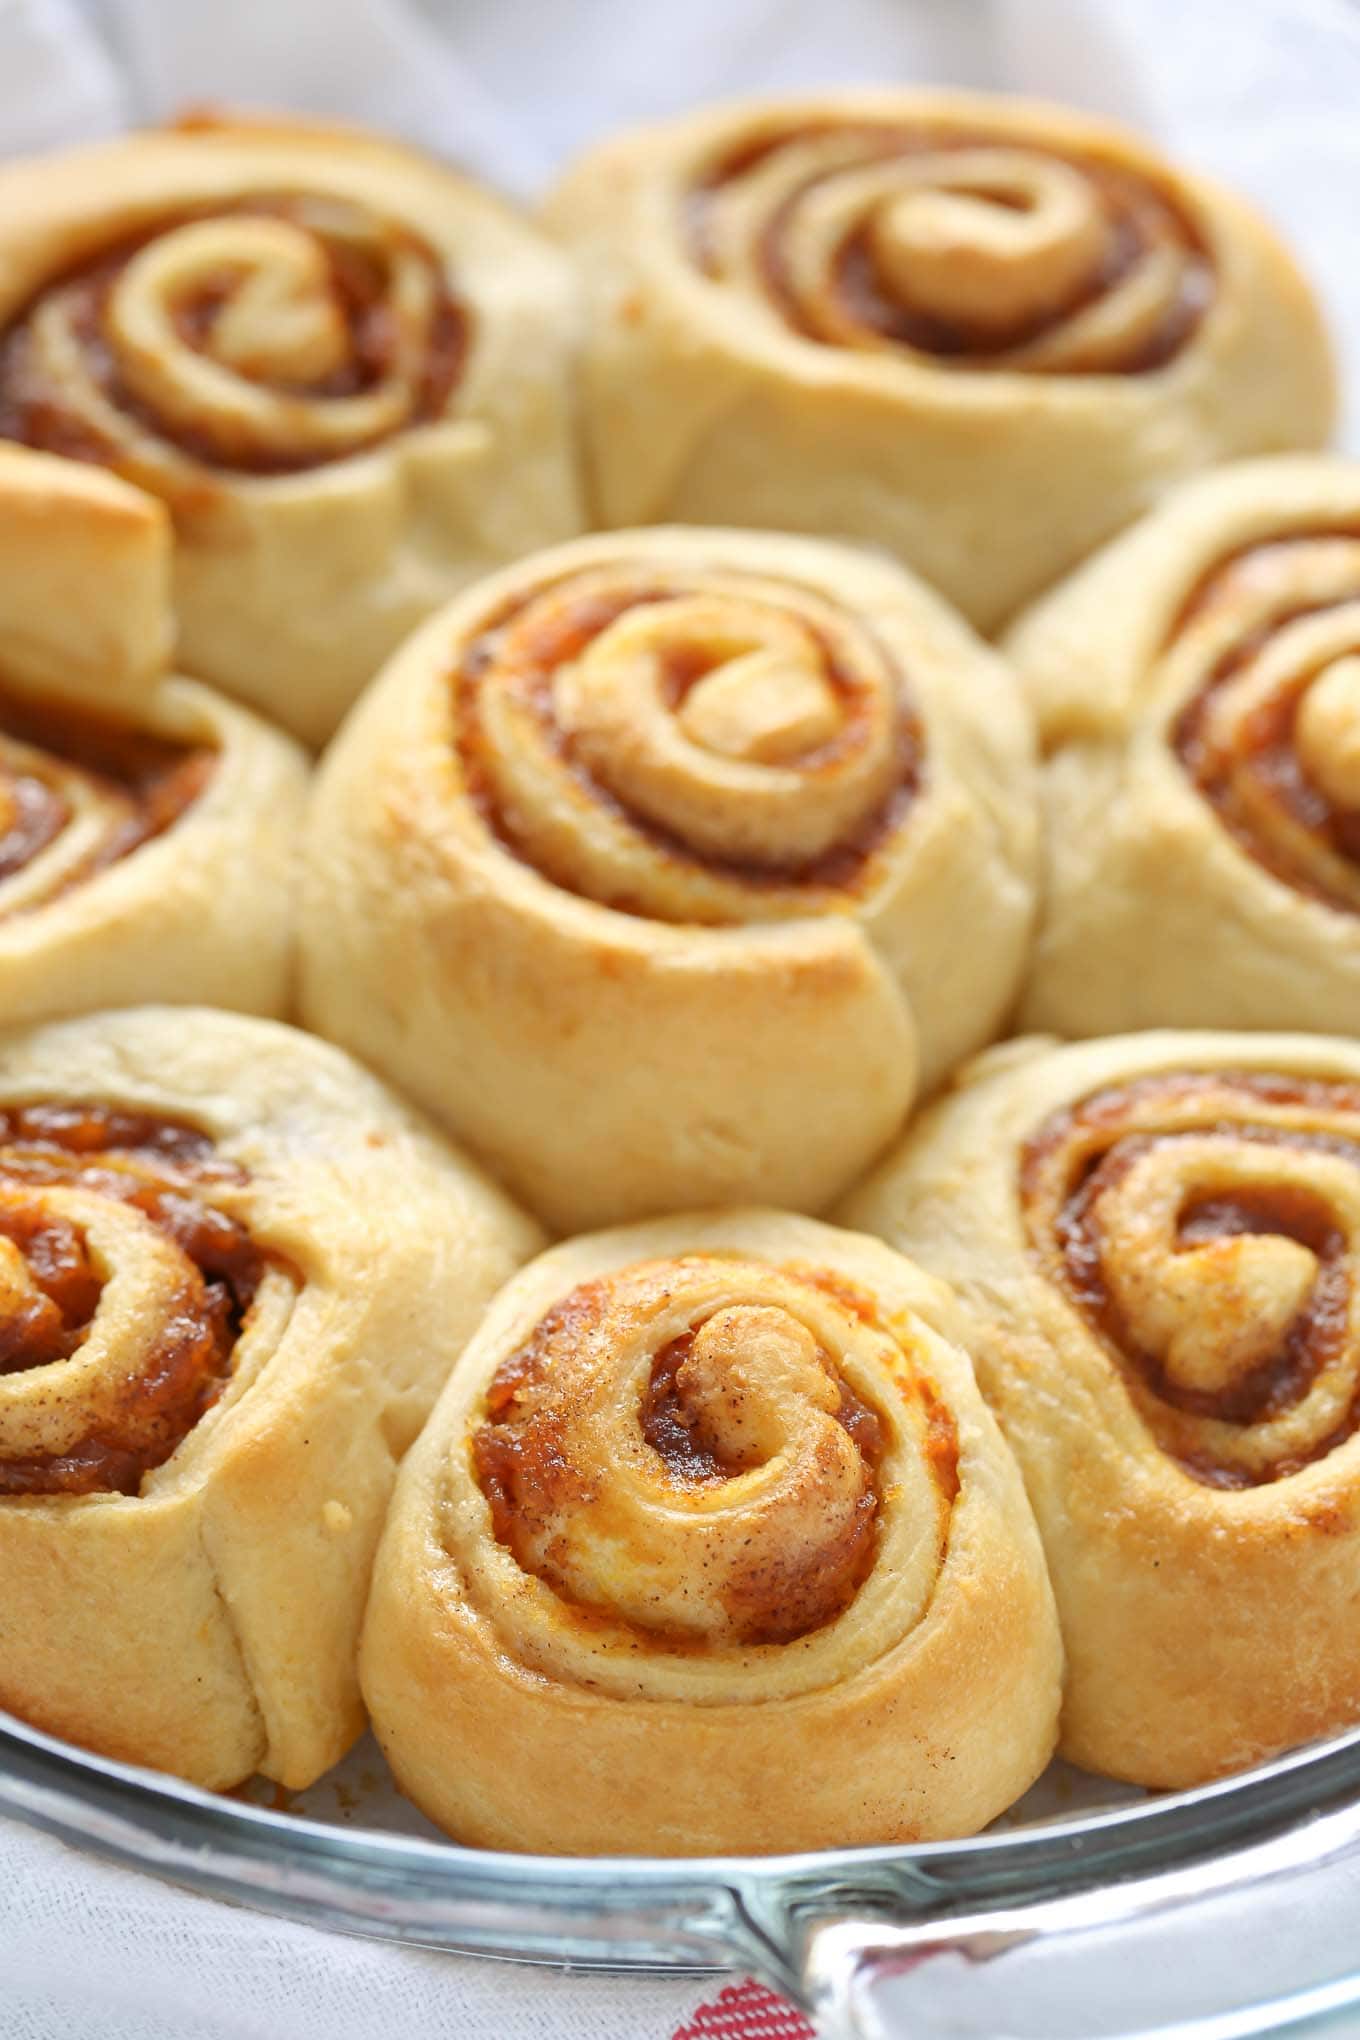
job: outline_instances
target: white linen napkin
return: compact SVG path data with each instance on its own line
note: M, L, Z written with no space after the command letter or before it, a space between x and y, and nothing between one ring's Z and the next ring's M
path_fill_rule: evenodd
M1251 193L1291 237L1325 296L1352 381L1347 443L1360 450L1360 263L1355 222L1360 183L1360 13L1339 0L690 0L661 9L618 0L297 0L0 0L0 154L83 138L194 103L244 101L374 121L463 161L503 187L530 195L571 150L596 134L716 96L855 80L910 80L1008 88L1064 99L1143 124L1171 149ZM754 1995L695 1980L592 1978L465 1961L338 1937L224 1906L95 1861L11 1823L0 1822L0 2032L6 2040L516 2040L794 2040L800 2026ZM1235 1957L1227 1935L1202 1955L1230 1979Z

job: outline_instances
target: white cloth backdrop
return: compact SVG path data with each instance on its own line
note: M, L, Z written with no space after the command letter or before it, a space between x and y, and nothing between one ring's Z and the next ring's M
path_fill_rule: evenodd
M858 80L914 80L1009 88L1062 98L1138 122L1184 156L1252 193L1289 232L1326 297L1352 377L1347 443L1360 442L1360 9L1341 0L690 0L660 8L623 0L141 0L0 0L0 152L89 136L193 103L251 101L371 120L453 155L501 185L530 196L571 150L597 133L719 95ZM462 1961L331 1937L214 1904L84 1859L59 1844L0 1821L0 2033L4 2040L420 2040L667 2040L714 1988L679 1981L591 1979ZM1204 1950L1231 1975L1232 1949Z

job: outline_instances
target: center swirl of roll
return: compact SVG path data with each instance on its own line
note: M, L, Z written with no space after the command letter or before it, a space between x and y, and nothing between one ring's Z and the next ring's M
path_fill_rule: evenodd
M60 706L0 695L0 920L45 906L170 829L208 786L218 761L213 749L182 746Z
M721 923L828 908L864 871L903 816L919 780L921 736L900 676L882 646L858 621L800 586L716 571L644 574L621 567L572 575L521 601L469 647L455 680L455 715L462 766L477 807L500 839L562 889L653 918Z
M184 458L202 466L267 473L300 469L349 456L442 413L456 384L466 346L466 317L450 293L440 258L412 233L349 202L289 194L173 220L49 283L12 325L0 349L0 429L7 438L151 473Z
M937 124L915 128L867 121L778 129L720 158L689 193L687 217L692 252L710 278L743 292L801 335L827 346L906 353L955 365L1065 374L1142 372L1165 365L1189 338L1212 297L1212 270L1196 233L1169 189L1109 163L1046 151L1036 144Z
M173 1121L62 1100L12 1107L0 1112L0 1495L135 1494L146 1474L167 1460L230 1380L237 1342L272 1271L243 1223L222 1207L245 1180L202 1133Z
M1360 912L1360 536L1322 532L1276 539L1247 548L1216 567L1196 589L1163 656L1185 703L1172 732L1173 746L1194 783L1247 853L1284 882L1343 911Z
M850 1608L880 1553L886 1497L883 1468L895 1440L893 1422L868 1398L864 1356L884 1337L848 1315L834 1290L803 1274L720 1256L642 1265L570 1292L497 1369L471 1442L473 1464L499 1542L564 1605L676 1650L784 1645L833 1625ZM957 1484L952 1424L933 1405L921 1428L916 1494L894 1499L935 1549Z
M1328 1453L1360 1426L1360 1089L1352 1085L1238 1072L1179 1072L1102 1092L1048 1121L1024 1151L1022 1190L1031 1242L1042 1263L1114 1356L1144 1419L1164 1449L1207 1484L1241 1487L1279 1478Z

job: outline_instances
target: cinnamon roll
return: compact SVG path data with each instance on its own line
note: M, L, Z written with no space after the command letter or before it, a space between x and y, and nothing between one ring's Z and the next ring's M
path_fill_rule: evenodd
M630 1227L559 1247L525 1269L494 1303L402 1471L378 1558L362 1643L361 1676L374 1727L402 1788L458 1839L515 1850L665 1854L766 1851L966 1834L987 1823L1030 1784L1052 1752L1061 1670L1051 1593L1020 1479L974 1385L953 1302L941 1286L877 1243L783 1214L751 1210Z
M823 544L733 533L660 530L576 542L466 593L396 657L332 746L317 783L304 884L301 997L308 1023L374 1063L471 1144L512 1188L559 1229L756 1196L809 1209L846 1187L898 1128L915 1091L998 1030L1023 967L1035 853L1029 727L1008 673L933 596L888 564Z
M304 759L291 741L198 682L165 673L170 637L168 530L162 509L140 492L108 476L42 455L0 446L0 1017L9 1025L112 1004L157 999L280 1013L289 994L296 852L308 787Z
M178 127L7 166L0 174L0 436L113 469L166 502L175 520L175 598L186 665L317 744L396 642L467 579L581 527L568 384L575 307L563 260L499 202L433 161L373 137L298 124L196 119Z
M845 1207L845 1214L954 1283L970 1316L978 1378L1020 1460L1056 1591L1069 1664L1061 1749L1085 1767L1151 1786L1189 1786L1360 1720L1360 1644L1353 1617L1360 1552L1360 1047L1307 1036L1163 1032L1059 1048L1024 1042L984 1057Z
M1043 776L1048 839L1046 904L1024 1007L1029 1025L1088 1035L1151 1024L1287 1027L1360 1033L1360 463L1294 458L1240 465L1188 485L1019 622L1008 645L1037 711L1048 756Z
M715 109L612 140L588 153L553 196L548 218L578 257L594 306L586 360L586 414L596 502L606 524L676 521L766 526L871 543L925 574L979 627L989 630L1145 508L1177 477L1236 455L1323 444L1334 412L1333 373L1319 310L1289 256L1260 218L1229 194L1179 172L1126 132L1057 108L959 94L874 91Z
M97 1750L222 1788L259 1771L291 1788L307 1785L342 1754L363 1723L354 1665L360 1614L394 1469L488 1297L535 1245L533 1230L493 1189L339 1052L274 1023L204 1011L145 1008L0 1037L0 1706Z

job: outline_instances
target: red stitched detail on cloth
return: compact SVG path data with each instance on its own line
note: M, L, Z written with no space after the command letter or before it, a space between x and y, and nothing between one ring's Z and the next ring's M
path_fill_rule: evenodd
M816 2040L815 2029L797 2009L764 1985L751 1978L723 1989L717 1998L698 2007L692 2019L677 2029L672 2040Z

